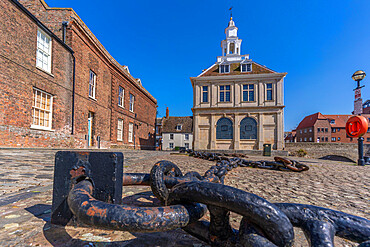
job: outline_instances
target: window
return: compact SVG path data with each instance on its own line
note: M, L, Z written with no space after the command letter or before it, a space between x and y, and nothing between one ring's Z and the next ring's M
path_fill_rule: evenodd
M251 72L252 70L252 64L242 64L241 67L241 72Z
M36 62L36 66L50 73L51 71L51 44L52 44L50 36L49 36L40 29L38 29L37 36L37 47Z
M321 128L321 132L324 132L324 128Z
M302 138L300 138L300 142L302 142Z
M223 85L219 87L220 89L220 102L230 102L230 95L231 89L230 85Z
M185 134L185 140L189 140L189 134Z
M129 127L128 140L129 142L133 142L133 127L134 127L133 123L129 123Z
M216 128L216 139L233 139L233 124L231 120L227 118L221 118L217 121Z
M118 119L117 130L117 139L118 141L122 141L123 139L123 121L122 119Z
M89 97L90 97L94 99L95 99L96 83L96 77L95 73L90 70L89 85Z
M367 133L369 133L370 132L370 128L368 128Z
M273 100L273 96L272 89L273 91L272 84L273 83L267 83L266 86L266 100L270 101Z
M46 129L50 130L51 129L52 121L52 111L53 97L52 95L42 91L35 88L33 90L32 117L32 122L31 127L36 128L42 129Z
M170 138L169 136L170 140L172 140L174 139L174 134L170 134Z
M257 124L256 120L250 117L245 117L240 123L240 139L249 139L249 140L253 139L257 139Z
M337 128L337 132L340 132L340 128Z
M324 137L322 137L321 140L324 141Z
M333 137L330 139L334 142L337 140L335 139L337 138Z
M247 85L243 85L243 101L254 101L254 84L245 84Z
M335 120L331 119L333 120L330 120L330 124L335 124Z
M134 102L135 98L131 93L130 95L130 100L129 109L132 113L134 110Z
M309 137L309 141L312 141L312 137Z
M340 137L339 136L337 140L340 141Z
M334 128L332 128L332 133L335 133L336 131L336 129Z
M300 134L302 134L302 130L300 130Z
M189 143L185 143L185 148L188 149L189 149Z
M307 129L304 129L304 133L307 133Z
M367 142L370 142L370 138L367 138Z
M220 65L220 73L229 73L229 65Z
M328 142L328 137L325 137L325 141Z
M176 125L176 129L177 131L181 131L182 130L182 126L183 125L180 124Z
M156 126L156 133L158 136L159 132L159 126Z
M317 128L317 132L320 132L320 128Z
M325 128L325 132L328 132L328 128Z
M202 101L203 103L208 102L208 86L202 86Z
M119 89L118 104L119 106L124 107L124 88L120 86L119 85Z
M306 136L304 139L305 143L307 140Z
M172 149L174 148L174 143L169 143L169 148Z
M310 127L309 132L312 132L312 129Z

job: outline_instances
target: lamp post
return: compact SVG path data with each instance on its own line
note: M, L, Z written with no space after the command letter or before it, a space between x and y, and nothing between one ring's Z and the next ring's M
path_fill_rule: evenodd
M366 74L363 70L358 70L352 75L352 79L357 82L357 87L354 89L355 93L354 113L356 115L361 115L362 111L362 107L361 88L365 86L360 86L360 82L365 78ZM365 161L363 155L363 143L364 139L362 136L358 138L358 164L359 166L363 166L365 165Z

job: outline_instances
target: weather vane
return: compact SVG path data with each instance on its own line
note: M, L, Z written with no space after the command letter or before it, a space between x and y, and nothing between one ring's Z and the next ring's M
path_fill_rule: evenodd
M230 18L232 18L232 11L233 7L230 7L229 12L230 10Z

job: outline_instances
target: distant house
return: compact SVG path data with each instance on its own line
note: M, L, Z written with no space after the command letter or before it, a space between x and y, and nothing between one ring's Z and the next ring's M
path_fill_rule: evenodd
M192 131L193 133L193 117L189 116L183 117L168 117L163 118L162 125L162 150L173 150L177 147L180 147L188 149L192 149L193 136Z
M363 102L363 114L370 114L370 100L366 100L364 104Z
M332 143L336 142L343 143L356 143L358 138L352 138L346 135L345 126L347 121L352 115L324 115L319 112L314 114L307 116L300 122L296 130L296 142L307 142L328 143ZM370 143L370 135L369 131L364 135L365 143ZM366 117L369 122L370 114L363 114L362 116Z
M286 132L285 138L284 139L285 143L289 143L296 142L296 130L292 130L291 132Z

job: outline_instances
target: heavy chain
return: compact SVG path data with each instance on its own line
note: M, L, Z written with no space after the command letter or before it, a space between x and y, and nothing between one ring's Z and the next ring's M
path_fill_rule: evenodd
M116 205L99 201L92 197L93 183L87 180L79 181L70 192L68 198L68 204L72 212L81 222L100 228L142 232L147 231L165 231L181 227L190 234L210 244L214 247L233 246L293 246L294 240L293 226L300 227L306 234L311 246L334 246L334 235L362 244L358 247L370 246L370 220L341 212L310 205L287 203L271 203L256 195L223 184L225 176L229 170L238 166L251 166L255 161L246 161L237 157L231 158L216 154L193 152L194 156L217 160L217 164L213 166L202 176L196 172L189 172L183 175L181 171L174 163L167 161L161 161L156 163L149 174L138 173L124 174L123 186L134 185L150 185L153 193L164 205L160 207L134 207L126 205ZM243 216L239 230L233 229L230 224L229 219L230 210ZM274 169L281 169L281 163L286 164L281 158L277 158L274 163L265 162L261 168L272 165ZM210 213L210 222L200 220L206 212L207 207ZM296 162L294 167L300 168L305 166Z

